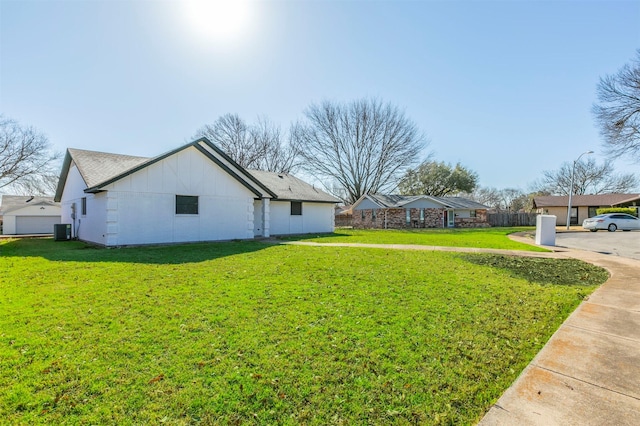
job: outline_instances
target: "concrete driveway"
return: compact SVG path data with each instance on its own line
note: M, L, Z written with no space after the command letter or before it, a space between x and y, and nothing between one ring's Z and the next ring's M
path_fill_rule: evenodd
M640 231L623 232L623 231L610 232L604 231L596 232L565 232L556 234L556 245L562 247L574 248L635 259L640 260Z

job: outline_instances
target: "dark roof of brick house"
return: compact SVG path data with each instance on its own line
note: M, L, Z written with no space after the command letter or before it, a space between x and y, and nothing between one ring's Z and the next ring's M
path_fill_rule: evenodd
M410 203L421 198L433 200L440 204L442 204L444 208L463 209L488 209L488 207L480 203L461 197L439 197L423 195L410 196L391 194L368 194L366 196L376 203L385 208L401 208Z

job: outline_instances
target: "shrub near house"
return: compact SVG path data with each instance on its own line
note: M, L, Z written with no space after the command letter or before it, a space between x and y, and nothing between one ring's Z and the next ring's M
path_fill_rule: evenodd
M600 208L602 209L597 209L597 215L599 215L611 213L622 213L632 215L638 217L638 209L636 208Z

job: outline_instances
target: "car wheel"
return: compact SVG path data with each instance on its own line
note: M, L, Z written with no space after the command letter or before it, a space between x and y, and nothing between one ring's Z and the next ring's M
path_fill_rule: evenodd
M597 229L590 229L590 232L597 232Z
M609 224L608 229L609 232L615 232L617 230L617 226L616 225L612 223L613 224Z

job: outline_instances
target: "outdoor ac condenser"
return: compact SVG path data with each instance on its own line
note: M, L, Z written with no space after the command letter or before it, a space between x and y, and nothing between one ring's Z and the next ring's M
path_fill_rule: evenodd
M70 240L71 238L71 224L55 224L54 227L54 241L63 241Z

